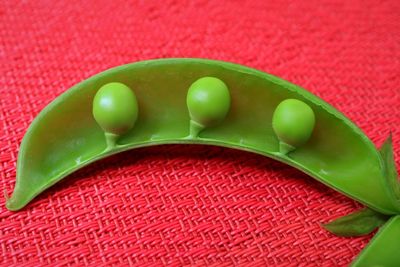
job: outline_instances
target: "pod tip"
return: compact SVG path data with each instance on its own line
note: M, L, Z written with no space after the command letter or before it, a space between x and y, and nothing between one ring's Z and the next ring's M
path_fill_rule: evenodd
M17 210L19 209L15 207L15 204L13 200L8 194L5 190L4 192L4 196L6 200L5 205L8 210L13 211Z
M7 203L8 201L10 198L10 197L6 189L4 189L3 192L4 197L6 201Z
M15 211L19 210L25 206L26 205L22 202L16 201L16 200L14 195L10 196L7 191L8 190L4 189L3 192L5 200L6 200L5 203L6 208L11 211Z

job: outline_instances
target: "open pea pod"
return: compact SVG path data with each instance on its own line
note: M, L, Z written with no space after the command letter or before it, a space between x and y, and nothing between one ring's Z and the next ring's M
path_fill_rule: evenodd
M400 214L399 195L393 185L397 186L397 174L394 180L387 177L396 173L393 160L380 154L371 141L349 119L325 102L304 89L271 75L236 64L202 59L161 59L141 62L120 66L98 74L78 84L57 98L44 109L32 123L21 144L18 160L16 185L13 193L6 203L8 210L19 210L37 195L71 173L95 161L119 152L139 147L163 144L207 144L246 150L272 158L293 166L332 188L362 203L379 214L391 215ZM369 216L355 216L358 224L362 218ZM331 229L338 229L342 221Z

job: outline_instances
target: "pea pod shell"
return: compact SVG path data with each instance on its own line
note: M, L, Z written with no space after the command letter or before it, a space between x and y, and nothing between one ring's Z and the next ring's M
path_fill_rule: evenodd
M152 145L178 143L192 143L216 145L250 151L284 162L306 173L325 184L384 214L399 214L399 206L389 193L384 177L382 158L370 140L353 123L327 103L303 89L286 81L265 73L239 65L224 62L198 59L165 59L140 62L117 67L96 75L78 84L57 98L40 113L30 126L22 142L18 158L16 184L12 197L7 200L7 208L11 210L21 209L34 197L69 174L97 160L125 150ZM111 82L119 82L135 89L140 114L136 122L135 127L120 137L114 149L106 152L106 143L103 131L92 116L92 99L100 87ZM226 118L216 127L204 129L196 140L188 139L190 116L185 102L188 88L195 80L206 76L218 77L227 85L232 100L230 110ZM272 118L275 107L286 98L298 99L310 106L315 114L317 123L308 143L290 153L290 157L279 154L279 142L272 128Z

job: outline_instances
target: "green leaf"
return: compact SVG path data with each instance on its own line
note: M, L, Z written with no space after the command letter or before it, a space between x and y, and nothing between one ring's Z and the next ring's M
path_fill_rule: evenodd
M348 237L355 236L360 236L367 235L387 221L391 217L386 215L382 214L368 208L363 209L358 211L342 217L338 218L333 221L326 224L322 224L322 227L334 234L338 236Z
M400 245L400 238L398 238L400 235L400 215L392 216L385 225L383 225L371 240L364 248L356 259L352 262L351 267L367 267L365 266L374 267L396 267L400 266L400 255L399 251Z
M400 185L396 169L396 165L394 159L392 141L392 135L390 134L389 136L381 147L380 152L381 155L383 160L384 166L385 175L384 175L388 184L396 199L400 201Z

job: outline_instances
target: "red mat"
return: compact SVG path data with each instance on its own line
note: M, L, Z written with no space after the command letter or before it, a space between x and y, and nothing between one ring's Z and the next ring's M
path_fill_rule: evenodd
M339 109L363 129L377 146L393 131L396 162L400 165L400 1L171 1L0 1L0 184L11 194L14 185L16 160L20 142L31 121L50 101L76 83L94 74L114 66L146 59L172 57L201 57L235 62L274 74L306 88ZM37 198L21 212L10 212L5 209L4 197L0 197L0 263L4 266L16 265L20 266L143 265L294 266L346 266L369 241L372 235L358 238L338 238L320 228L319 224L358 209L360 205L324 186L301 172L270 159L248 153L214 147L174 145L140 149L121 154L92 165L72 175Z

